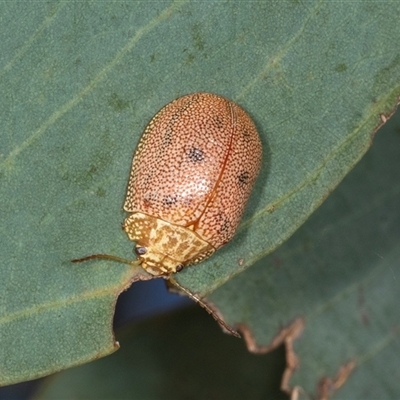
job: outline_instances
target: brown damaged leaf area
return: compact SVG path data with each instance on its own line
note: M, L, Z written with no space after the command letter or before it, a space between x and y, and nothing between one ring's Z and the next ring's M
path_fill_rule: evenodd
M302 333L305 327L305 320L300 317L287 326L282 328L278 334L273 338L269 345L265 346L258 346L252 332L246 324L240 324L230 329L239 331L242 335L249 351L256 354L264 354L269 352L284 344L286 351L286 368L283 374L281 385L281 389L290 395L291 400L298 400L302 394L307 395L305 391L299 386L290 388L290 380L294 371L300 367L300 361L294 350L294 342ZM317 394L315 399L322 400L329 400L337 390L341 388L346 382L356 366L355 360L351 360L340 367L334 378L326 377L322 377L319 381L316 390ZM225 333L233 333L225 328L226 324L223 316L216 306L212 302L206 301L207 307L211 309L214 317Z
M339 388L343 386L356 366L356 361L352 360L340 367L334 379L329 378L325 377L321 379L318 385L318 400L328 400Z
M268 346L258 346L253 335L251 330L245 325L239 325L238 330L242 333L249 351L256 354L264 354L275 349L282 344L285 344L286 354L286 368L282 378L281 389L292 395L292 391L289 387L289 381L293 373L299 366L299 360L293 349L293 343L300 335L304 329L305 325L305 322L303 318L299 317L294 320L290 325L283 327L280 331L272 340Z
M320 378L316 386L315 394L308 393L300 386L291 387L290 380L293 374L300 366L300 360L294 349L294 342L302 333L305 327L305 319L301 317L296 318L293 322L286 326L281 328L268 345L262 346L258 345L251 329L245 324L236 324L232 326L227 323L226 319L218 307L207 298L202 298L196 293L190 292L189 297L201 306L217 321L224 332L240 337L239 332L243 337L249 351L256 354L264 354L269 352L284 344L286 353L286 367L282 377L281 385L281 389L289 395L292 400L296 400L301 397L312 398L320 400L327 400L331 398L335 392L345 384L352 372L356 366L355 360L351 360L343 364L338 370L335 377L331 378L326 376ZM184 288L173 279L166 277L166 282L170 291L181 295L188 294L188 289Z
M283 343L286 349L286 363L287 365L282 378L281 389L290 395L291 400L297 400L304 391L301 387L290 388L290 380L293 373L300 365L300 361L294 350L293 345L294 341L299 337L304 329L305 325L304 319L299 317L289 325L281 329L279 333L274 337L268 346L259 346L257 345L250 329L244 325L239 326L238 330L242 333L249 351L258 354L263 354L273 350ZM324 377L320 379L317 389L317 400L328 400L339 388L343 386L356 366L356 362L351 360L339 368L339 370L334 378Z

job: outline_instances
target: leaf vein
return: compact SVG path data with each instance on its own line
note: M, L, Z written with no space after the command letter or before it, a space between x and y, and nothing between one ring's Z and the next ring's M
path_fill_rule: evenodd
M16 157L44 134L48 129L52 125L75 106L99 84L107 75L140 40L145 35L155 28L158 24L172 16L176 10L180 8L187 0L179 1L174 1L172 5L162 11L159 15L144 26L138 29L136 33L120 51L115 56L94 78L89 84L80 91L77 95L67 102L59 109L52 114L40 127L17 147L13 149L0 165L2 168L9 166Z

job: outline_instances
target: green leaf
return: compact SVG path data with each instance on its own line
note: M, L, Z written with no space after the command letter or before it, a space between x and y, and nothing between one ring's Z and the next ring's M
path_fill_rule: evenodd
M241 341L223 334L214 322L201 308L195 312L191 309L144 323L119 333L121 344L121 350L111 356L80 367L64 371L44 380L34 400L55 399L159 399L243 399L270 398L276 400L283 400L287 398L279 389L281 376L284 368L284 348L260 357L249 353Z
M60 2L0 2L0 93L0 199L1 240L0 301L0 384L7 384L40 376L105 355L115 349L111 327L113 308L117 295L134 280L149 278L130 267L102 261L72 265L69 260L95 253L107 253L132 258L132 244L119 227L125 216L122 209L132 155L141 132L153 114L168 102L181 95L196 91L207 91L221 94L238 102L252 115L260 131L264 147L264 164L238 234L232 242L203 264L183 271L180 283L203 295L209 293L283 243L308 217L361 157L370 144L372 134L380 122L379 114L391 111L400 91L398 3L364 2L193 2L185 1L135 2Z
M397 371L400 337L400 314L398 309L400 284L400 109L386 126L378 132L372 148L325 202L293 236L275 252L256 263L253 267L231 280L212 294L209 299L222 313L231 325L240 324L252 333L251 346L261 348L273 342L275 346L285 341L291 349L290 336L275 340L283 328L302 318L304 326L292 349L299 359L299 364L290 382L290 387L302 387L308 394L307 398L329 398L336 390L334 383L338 373L345 377L345 385L332 397L339 399L394 399L400 396ZM328 383L326 392L321 391L321 383L324 379Z

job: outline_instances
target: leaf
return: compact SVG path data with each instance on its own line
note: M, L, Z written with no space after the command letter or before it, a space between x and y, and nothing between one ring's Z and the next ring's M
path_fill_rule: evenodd
M288 398L279 390L279 383L284 367L284 349L281 348L274 352L260 357L249 353L241 341L222 334L212 319L201 310L194 311L189 309L166 317L152 320L119 333L122 350L108 357L89 364L62 372L44 380L36 395L35 399L120 399L216 399L271 398L276 400ZM200 330L203 335L197 335Z
M262 137L264 148L264 165L237 236L233 241L204 264L183 272L179 281L196 293L207 294L279 246L301 225L359 159L369 146L372 133L380 123L379 114L391 111L399 93L400 69L398 48L399 26L397 16L399 5L374 2L333 3L320 1L267 3L241 2L61 2L4 2L0 4L1 25L0 99L0 199L1 238L0 305L0 381L3 385L40 376L105 355L116 348L111 329L111 320L116 296L139 276L127 266L102 261L72 265L69 260L95 253L106 253L132 258L132 245L119 227L125 216L121 210L133 152L141 132L153 114L168 102L181 95L196 91L211 91L235 100L253 116Z
M309 398L366 399L391 399L400 397L397 370L400 337L400 315L398 310L400 281L400 109L386 126L378 132L371 149L326 201L288 241L272 254L264 258L214 292L209 299L227 319L230 324L241 324L243 332L251 331L251 338L247 335L249 345L258 353L273 340L276 347L286 339L275 340L283 328L302 317L304 328L291 347L300 362L286 388L304 388ZM335 387L335 380L342 383Z

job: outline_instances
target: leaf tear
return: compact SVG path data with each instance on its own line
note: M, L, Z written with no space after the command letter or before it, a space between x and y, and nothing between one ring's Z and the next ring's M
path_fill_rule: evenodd
M283 343L286 349L286 368L283 374L281 385L282 390L292 395L297 388L292 391L289 386L289 381L294 370L298 368L299 364L299 360L293 349L293 343L300 335L304 329L305 325L305 321L302 317L298 317L289 325L281 329L280 331L267 346L258 346L251 330L245 325L239 325L238 330L242 333L249 351L256 354L262 354L273 350Z
M280 331L272 340L267 346L261 346L257 345L256 341L253 335L251 330L244 324L239 325L238 328L242 333L249 351L256 354L263 354L273 350L283 343L291 342L299 336L303 330L305 325L304 318L298 317L289 325L281 329Z
M345 364L340 367L334 379L326 377L321 378L318 385L318 393L317 400L328 400L339 388L343 386L356 366L355 360L351 360Z

